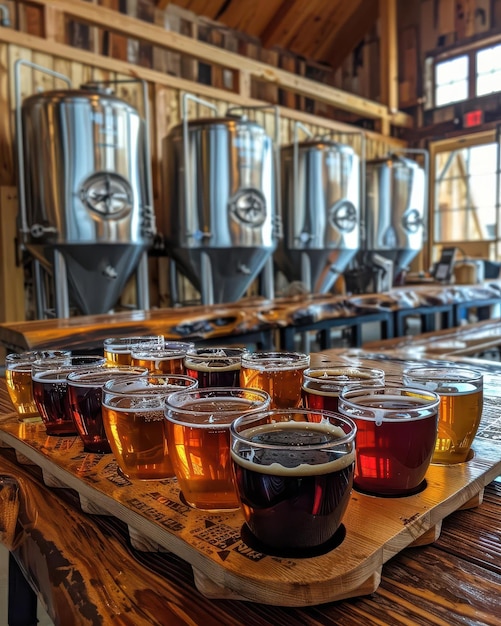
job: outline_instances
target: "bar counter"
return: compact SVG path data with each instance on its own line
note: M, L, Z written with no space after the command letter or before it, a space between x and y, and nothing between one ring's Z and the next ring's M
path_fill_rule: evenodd
M441 314L443 328L457 323L457 311L474 306L488 310L501 303L501 283L493 282L485 285L436 285L399 287L385 293L360 295L306 294L270 299L259 297L245 298L235 303L143 310L122 311L115 313L0 324L0 344L14 352L44 348L96 349L102 347L103 340L109 336L151 334L161 334L172 340L188 340L198 342L252 343L264 349L277 348L292 349L295 334L310 331L318 331L321 349L331 348L330 331L337 326L351 328L352 345L360 347L362 340L362 326L371 323L380 323L382 339L390 339L405 332L405 319L412 315L421 317L423 330L436 330L436 316Z
M0 449L0 539L11 551L15 562L31 582L56 625L120 624L126 626L165 626L173 624L236 625L282 625L292 626L336 624L350 625L433 624L448 626L469 624L497 626L501 612L501 485L498 479L487 486L477 507L454 511L443 520L439 537L427 545L403 549L384 564L380 583L375 592L336 602L297 608L275 606L229 599L208 599L197 590L190 565L172 553L140 551L131 546L127 524L113 516L83 514L77 494L72 489L48 487L39 468L16 455L12 449L4 447ZM499 444L501 460L501 419L496 410L499 398L490 397L492 421L480 428L479 435ZM313 361L334 359L341 363L360 361L375 366L377 362L365 359L362 352L331 351L313 356ZM0 388L0 426L16 417L2 381ZM397 375L402 365L390 360L380 362L389 376Z

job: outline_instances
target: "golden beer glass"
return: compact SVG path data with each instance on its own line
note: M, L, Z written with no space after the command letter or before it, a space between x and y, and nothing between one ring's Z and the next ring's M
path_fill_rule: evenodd
M112 337L105 339L103 343L104 355L109 364L116 365L131 365L131 351L141 346L146 349L153 348L163 348L164 344L164 337L161 335L153 336L139 336L117 337Z
M481 419L483 407L483 377L481 373L467 368L455 367L451 365L431 368L419 367L406 369L403 374L403 381L405 385L436 391L440 398L438 432L432 463L443 464L448 464L465 462L469 457L471 446L478 430Z
M232 477L230 451L230 424L239 416L265 410L269 407L270 399L268 394L260 390L229 387L196 389L174 393L167 399L165 411L168 448L176 476L185 501L194 508L216 511L238 509L239 503Z
M194 348L194 344L190 342L165 341L163 347L145 347L141 345L134 347L131 352L131 365L146 368L151 372L157 374L186 374L184 360L186 355L189 350Z
M323 409L334 412L338 412L338 398L341 391L346 387L384 385L385 375L383 369L352 366L345 366L329 365L323 368L308 368L304 373L302 392L304 406L311 409Z
M7 354L5 361L5 373L7 389L12 402L18 414L19 421L29 420L30 421L35 418L41 419L39 415L33 395L32 380L32 363L38 359L43 359L53 357L71 356L71 352L67 350L51 351L38 350L19 353Z
M104 427L110 446L121 472L130 480L151 480L168 478L174 476L172 464L169 454L164 426L164 412L166 399L175 392L185 389L194 389L198 384L196 380L184 375L154 375L150 374L146 376L126 377L110 380L103 385L102 414Z
M304 371L310 366L310 356L299 352L250 352L243 355L240 377L240 386L245 387L259 389L267 392L271 398L270 408L298 408L301 404L301 396Z

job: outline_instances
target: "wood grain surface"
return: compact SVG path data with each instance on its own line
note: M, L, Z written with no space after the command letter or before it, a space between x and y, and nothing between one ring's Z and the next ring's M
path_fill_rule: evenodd
M457 625L497 626L500 612L501 556L501 483L493 483L486 488L483 505L475 509L455 512L444 520L441 537L431 546L405 550L386 563L377 592L363 597L311 607L287 608L230 600L207 600L196 590L190 565L172 553L139 552L130 547L126 525L114 517L82 515L74 491L63 489L53 490L43 486L39 469L33 466L18 466L11 450L1 449L0 454L0 476L13 476L21 488L21 505L14 554L28 571L43 597L55 624L80 626L112 624L123 626L231 625L262 626L270 624L283 626L326 625L360 626Z
M143 550L171 550L194 567L196 585L209 597L237 597L274 605L307 606L369 593L378 587L383 564L409 545L422 545L438 539L443 518L465 505L472 506L479 503L485 486L501 472L501 447L494 436L479 437L474 446L475 456L469 463L453 466L430 466L427 476L427 489L411 497L396 499L375 498L354 492L344 519L346 537L339 547L329 553L308 559L289 559L270 557L248 547L239 535L243 520L239 513L209 515L194 511L181 502L176 481L131 483L118 476L113 457L84 454L78 438L61 438L47 437L41 424L19 424L12 412L6 411L0 426L0 440L18 450L18 464L28 461L42 467L44 484L54 487L70 487L79 493L82 510L94 514L111 514L127 524L132 545ZM344 352L333 350L312 356L313 366L325 362L383 366L387 377L399 379L404 364L398 360L373 361L361 351ZM483 420L484 431L500 422L498 399L493 397L486 405ZM3 398L2 406L8 409L8 399Z

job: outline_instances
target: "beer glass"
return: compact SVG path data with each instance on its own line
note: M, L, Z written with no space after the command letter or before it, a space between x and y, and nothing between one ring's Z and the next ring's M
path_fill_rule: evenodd
M111 449L104 428L102 417L102 388L108 380L126 376L130 377L148 374L148 369L128 366L110 366L81 371L77 370L67 375L68 394L68 404L75 427L83 443L84 451L92 453L110 453Z
M244 387L255 388L268 392L271 398L271 408L288 408L299 407L301 403L301 394L303 378L303 372L309 367L310 361L309 355L295 352L255 352L242 355L242 363L240 377L240 385Z
M341 390L346 387L371 386L380 386L384 384L385 375L383 370L375 368L340 366L341 367L331 365L324 368L308 368L304 373L302 392L303 403L305 407L315 409L323 409L338 412L338 397Z
M301 549L318 547L330 540L338 529L348 504L353 482L356 426L352 420L329 411L294 408L289 410L273 410L240 417L231 424L231 453L235 483L246 522L253 535L264 544L273 548Z
M199 387L238 387L240 375L242 355L247 352L244 348L232 347L201 347L189 350L185 358L185 366L187 374L197 379L199 383Z
M157 374L185 374L184 358L189 349L194 348L194 344L190 342L185 342L165 341L162 347L145 347L140 345L132 348L131 355L131 364L134 366L145 367L151 372Z
M164 338L161 334L154 336L146 336L112 337L105 339L103 343L104 355L107 361L113 365L131 365L131 351L140 346L144 348L162 348L164 345Z
M197 389L175 393L168 398L165 409L167 438L170 455L178 482L185 500L192 507L208 510L236 509L239 505L232 478L230 455L230 437L229 430L231 422L239 416L268 408L270 399L268 394L259 390L229 387Z
M428 368L410 368L404 371L403 376L404 384L434 391L440 396L440 403L437 440L431 463L451 464L467 461L471 446L480 424L483 406L483 376L480 372L460 367L447 366Z
M104 367L106 361L102 355L74 355L76 356L54 357L35 360L32 365L32 378L34 399L39 413L45 426L47 434L63 436L77 434L68 404L67 391L67 376L73 371L87 369L91 367Z
M183 389L194 389L198 384L196 380L184 375L150 375L113 379L103 384L102 415L105 431L111 448L122 474L132 480L150 480L170 478L174 475L164 430L164 409L166 399L174 392Z
M51 351L37 350L20 353L7 354L5 361L5 373L7 389L12 402L18 414L19 421L30 420L33 418L40 418L33 396L31 371L32 373L32 364L36 359L55 357L71 356L71 351Z
M352 419L357 426L356 445L356 462L354 484L358 490L376 495L394 496L407 495L420 491L424 486L423 481L434 451L437 432L439 397L436 393L427 390L407 387L358 387L353 389L345 388L340 392L338 409L340 413Z

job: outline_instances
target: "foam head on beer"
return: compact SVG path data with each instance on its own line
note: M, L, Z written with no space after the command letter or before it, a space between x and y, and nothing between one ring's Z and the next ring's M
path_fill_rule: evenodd
M250 530L259 541L271 548L301 549L318 547L330 540L339 528L351 494L355 460L355 442L356 426L352 420L327 410L292 409L273 410L239 418L231 425L231 452L235 483L246 522Z

